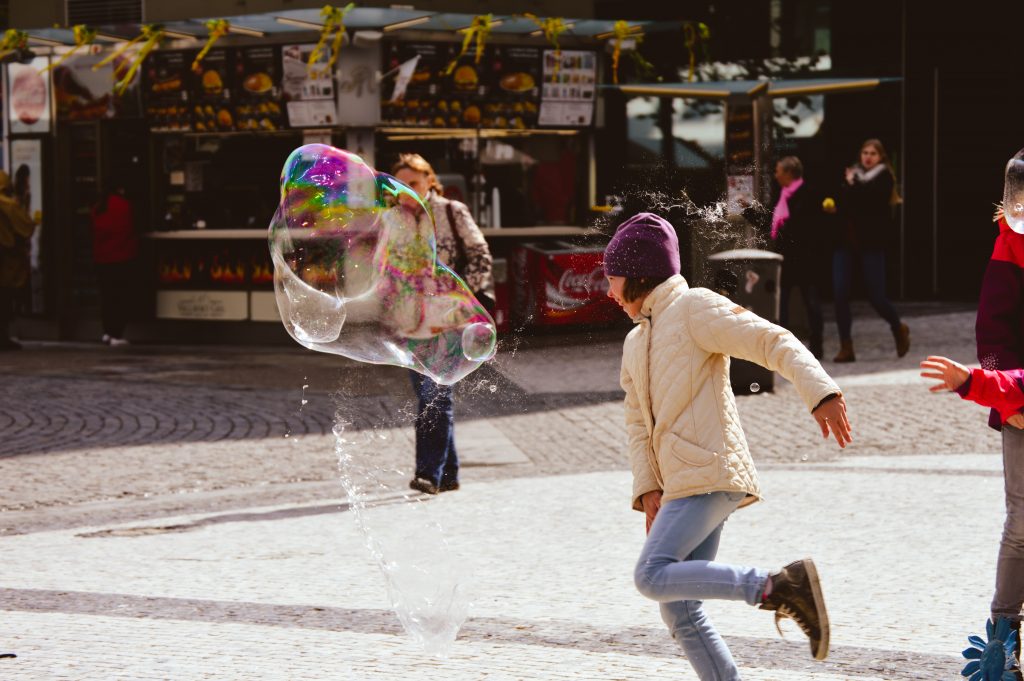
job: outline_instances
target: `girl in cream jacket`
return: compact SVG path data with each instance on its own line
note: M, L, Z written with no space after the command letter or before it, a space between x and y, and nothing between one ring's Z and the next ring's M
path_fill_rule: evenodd
M636 586L643 595L660 603L663 618L701 679L739 680L740 676L730 652L702 610L703 599L741 600L775 612L775 618L792 617L808 636L813 657L821 661L828 654L829 624L816 567L811 559L796 561L776 572L714 562L724 523L733 511L761 499L760 485L739 420L729 378L730 355L760 364L790 379L826 438L832 433L841 447L850 442L850 429L841 392L811 353L792 334L707 289L691 289L680 273L678 243L674 228L658 216L644 212L622 223L604 253L604 266L610 285L610 294L638 325L625 340L621 375L632 469L634 474L633 507L646 513L649 534L634 573Z

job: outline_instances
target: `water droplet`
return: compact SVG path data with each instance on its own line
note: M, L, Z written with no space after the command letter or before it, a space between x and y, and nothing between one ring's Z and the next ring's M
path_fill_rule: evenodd
M755 382L750 384L749 388L752 393L756 393L760 391L760 387L759 383Z
M495 393L498 389L499 388L495 385L491 385L489 388L489 389L491 393Z
M808 461L809 457L807 455L803 455L800 460L805 462Z

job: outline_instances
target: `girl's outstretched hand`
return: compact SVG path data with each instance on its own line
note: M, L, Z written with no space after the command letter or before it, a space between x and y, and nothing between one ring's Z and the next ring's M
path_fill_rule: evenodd
M820 428L824 438L828 439L830 431L842 449L852 441L852 429L846 411L845 401L842 395L838 395L836 398L830 399L817 407L812 413Z
M943 356L930 356L920 363L922 377L938 380L940 382L929 387L930 392L954 391L961 387L967 380L970 374L969 370L965 366Z

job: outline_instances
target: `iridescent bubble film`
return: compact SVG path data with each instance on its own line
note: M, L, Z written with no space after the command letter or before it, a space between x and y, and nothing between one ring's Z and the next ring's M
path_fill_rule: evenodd
M275 295L284 325L295 340L307 348L370 363L404 366L443 384L455 383L495 355L496 333L494 321L454 271L437 262L433 216L420 227L419 215L430 210L416 192L392 177L374 170L355 154L325 145L313 144L300 147L291 153L282 171L280 204L269 228L269 243L274 266Z
M1007 224L1017 233L1024 234L1024 148L1008 161L1005 172L1004 193L1002 206Z

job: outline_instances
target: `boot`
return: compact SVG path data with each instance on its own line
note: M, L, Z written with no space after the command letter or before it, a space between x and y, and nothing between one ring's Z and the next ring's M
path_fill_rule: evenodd
M904 323L900 323L899 327L893 331L893 334L896 346L897 355L901 358L906 355L910 348L910 332L908 326Z
M841 348L838 354L834 357L833 361L836 363L847 363L856 361L852 340L848 340L844 341L841 341Z
M823 660L828 656L830 632L828 617L816 568L812 560L808 558L789 564L778 572L771 575L772 585L771 592L760 605L760 609L775 611L775 624L781 636L780 620L784 618L793 619L809 639L812 656L817 660Z

